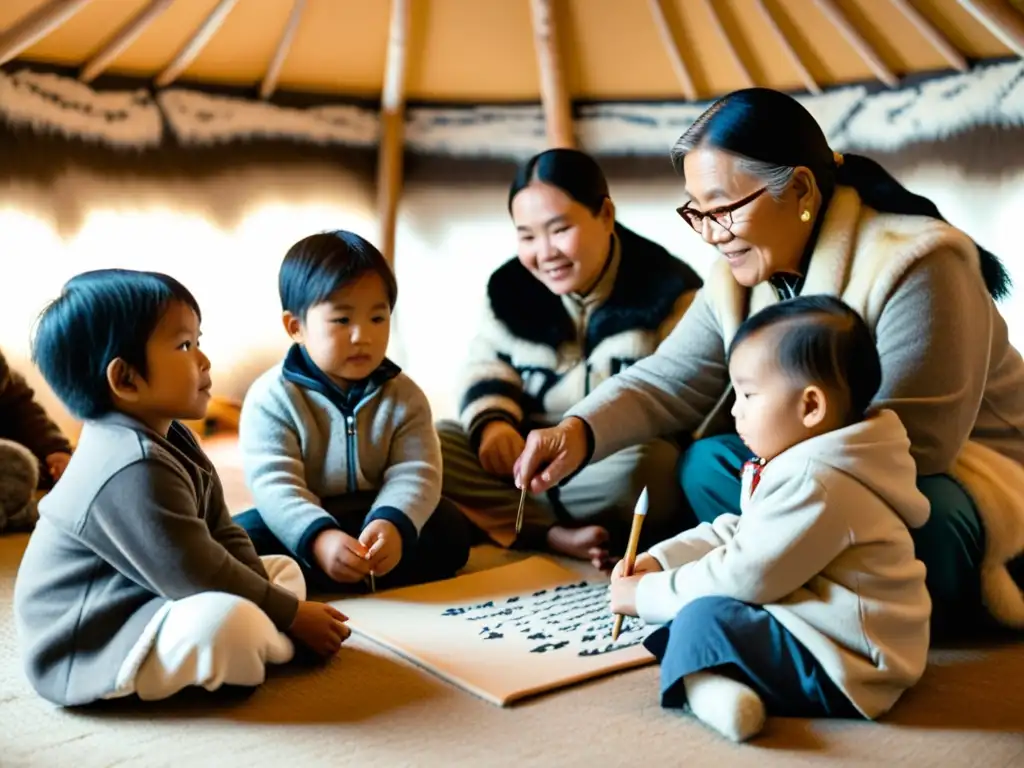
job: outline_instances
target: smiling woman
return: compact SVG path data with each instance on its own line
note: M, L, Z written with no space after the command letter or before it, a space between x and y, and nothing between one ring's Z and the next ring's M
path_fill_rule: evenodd
M739 513L740 466L751 457L727 417L732 394L724 354L742 321L762 308L795 295L825 294L839 297L863 317L875 337L882 366L882 386L872 405L896 411L908 431L922 491L932 504L929 522L913 531L918 557L925 562L934 607L933 630L938 634L978 626L983 604L1001 622L1024 627L1024 599L1006 571L1018 572L1020 551L993 555L983 524L1013 516L1024 520L1024 508L990 502L992 490L960 460L965 450L984 453L986 466L1008 464L1006 483L1024 485L1024 362L1009 342L1006 324L994 302L1008 293L1010 279L998 259L944 220L933 202L906 189L875 162L862 156L834 154L816 120L795 99L776 91L758 88L735 92L713 104L679 140L672 154L691 199L679 212L724 257L713 266L706 285L674 332L654 354L598 388L555 427L530 434L519 463L522 477L533 480L531 490L540 493L587 464L665 434L690 431L698 438L681 462L680 483L698 520L711 521L724 512Z
M575 150L553 149L534 157L520 168L509 190L509 208L518 236L518 255L495 271L488 284L486 310L471 349L461 394L460 419L439 424L444 454L444 491L490 539L507 547L517 542L515 523L521 494L512 483L513 466L529 429L554 423L598 385L654 351L686 311L702 281L688 265L616 221L615 208L604 173L591 157ZM540 546L601 564L616 547L621 552L634 505L643 487L648 487L650 506L645 532L652 537L668 534L682 499L672 474L680 452L671 437L634 446L606 458L558 489L526 497L521 546Z

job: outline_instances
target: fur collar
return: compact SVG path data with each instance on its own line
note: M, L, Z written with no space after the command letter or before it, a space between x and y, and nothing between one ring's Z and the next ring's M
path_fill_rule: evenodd
M620 241L621 257L615 282L606 301L594 311L586 336L584 356L588 356L604 339L632 329L656 330L669 314L681 294L701 287L702 281L690 266L673 256L663 247L616 223L615 235ZM562 344L576 340L576 331L560 297L552 293L523 266L516 257L497 268L490 278L487 291L491 308L496 318L516 337L556 349Z

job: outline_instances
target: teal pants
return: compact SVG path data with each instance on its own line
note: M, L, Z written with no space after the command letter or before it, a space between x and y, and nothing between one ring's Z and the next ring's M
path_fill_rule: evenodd
M931 503L931 512L928 522L922 527L911 531L918 557L927 567L926 583L933 601L932 639L945 639L992 630L995 624L981 605L980 566L985 548L985 532L972 500L959 484L946 474L918 477L918 487ZM679 473L683 491L698 522L710 522L723 513L740 514L741 472L743 463L752 456L737 435L724 435L700 440L692 444L681 460Z

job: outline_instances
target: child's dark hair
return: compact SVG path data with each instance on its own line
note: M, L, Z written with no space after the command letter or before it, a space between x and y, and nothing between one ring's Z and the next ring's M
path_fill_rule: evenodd
M86 272L73 277L64 285L60 295L45 308L38 319L32 344L32 359L51 388L72 414L81 419L95 419L113 410L114 406L107 378L107 368L113 360L120 358L145 378L147 374L146 346L151 335L171 302L180 301L189 306L201 320L201 311L193 295L178 281L165 274L122 269L106 269Z
M825 295L812 295L797 298L772 305L750 317L740 326L729 347L728 355L730 359L737 348L754 333L771 328L778 330L773 339L778 365L784 373L804 384L813 383L847 392L850 400L849 422L863 419L881 385L882 374L880 360L872 334L859 314L838 298Z
M367 272L377 273L383 281L391 310L397 301L397 283L393 271L380 251L365 239L354 233L340 230L307 236L293 245L285 255L279 274L279 292L283 309L303 321L310 308L329 299L334 292Z

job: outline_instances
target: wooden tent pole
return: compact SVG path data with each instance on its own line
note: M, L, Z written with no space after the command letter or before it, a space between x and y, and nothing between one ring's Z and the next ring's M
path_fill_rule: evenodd
M185 45L179 51L174 58L154 80L156 86L162 88L171 84L186 70L222 25L238 0L221 0L211 12Z
M149 25L169 7L174 0L152 0L133 17L124 24L82 68L78 78L83 82L89 83L105 71L139 36Z
M960 4L974 16L993 35L1020 57L1024 57L1024 10L1019 3L1015 6L1005 0L959 0Z
M663 7L660 0L649 0L650 9L660 38L671 63L681 89L685 98L690 101L697 101L697 92L692 78L683 58L678 44L673 34Z
M743 87L747 88L754 87L755 83L754 78L741 57L728 32L719 14L711 0L703 0L704 6L712 21L712 25L716 30L724 45L724 50L728 52L737 70L741 76Z
M380 223L380 250L393 267L398 205L402 184L407 54L410 20L410 0L391 0L389 32L380 116L380 137L377 186Z
M261 99L268 99L276 88L279 77L303 13L307 0L295 0L284 30L282 34L261 84L259 94Z
M552 148L575 148L576 144L570 99L566 87L552 0L530 0L532 22L539 73L541 101L545 118L548 145Z
M918 10L907 0L889 0L947 61L953 69L963 72L967 72L969 67L965 58L937 27L922 13Z
M875 49L856 29L840 6L833 0L815 0L816 4L826 17L854 49L879 81L890 87L895 87L899 81L898 77L883 61Z
M794 46L787 38L781 27L764 0L756 0L756 6L759 10L766 24L786 52L793 65L797 70L808 91L813 94L820 94L822 90Z
M0 33L0 64L10 61L60 26L83 7L91 0L52 0L17 20L10 28Z

